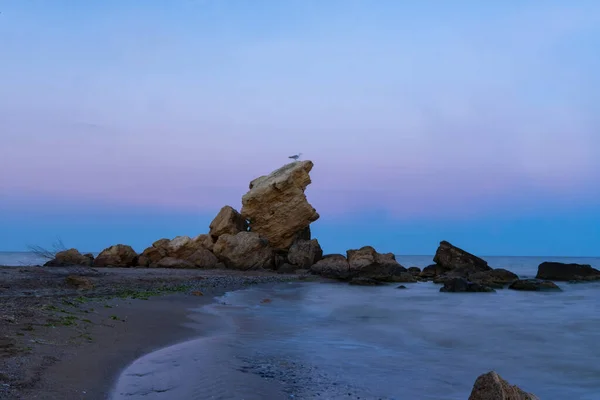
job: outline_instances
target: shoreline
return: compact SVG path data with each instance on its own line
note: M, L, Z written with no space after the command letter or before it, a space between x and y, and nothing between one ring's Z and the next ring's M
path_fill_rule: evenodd
M197 270L107 268L0 267L0 383L0 399L80 399L103 400L108 398L122 372L137 359L156 350L200 337L214 325L214 321L193 319L191 309L214 303L214 298L229 292L244 289L256 284L273 284L294 281L324 281L303 275L285 275L264 271ZM93 286L86 289L69 288L68 277L77 276Z

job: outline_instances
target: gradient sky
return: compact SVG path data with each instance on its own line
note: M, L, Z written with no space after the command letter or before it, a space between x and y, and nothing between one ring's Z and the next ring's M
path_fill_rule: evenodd
M288 155L301 152L315 163L307 195L322 217L312 227L327 253L370 244L379 250L407 254L432 254L442 238L481 255L600 256L600 17L600 1L507 0L503 1L297 0L100 0L0 0L0 250L25 250L28 244L48 245L59 235L67 245L94 252L114 243L130 243L139 251L159 238L204 233L221 206L227 203L239 209L249 181L286 163Z

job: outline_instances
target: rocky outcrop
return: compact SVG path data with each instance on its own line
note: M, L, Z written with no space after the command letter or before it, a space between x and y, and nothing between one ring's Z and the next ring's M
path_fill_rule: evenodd
M517 290L522 291L561 291L560 287L557 286L554 282L545 280L533 279L525 279L523 280L517 280L512 283L509 287L509 289Z
M487 286L482 285L477 283L470 282L465 279L461 278L453 278L445 282L443 287L440 288L440 292L494 292L495 290Z
M450 270L458 268L463 268L475 271L487 271L491 269L486 261L468 252L453 245L446 241L441 241L434 257L433 261L447 270Z
M436 283L444 283L449 280L456 278L462 278L474 283L495 288L501 288L508 284L509 284L518 279L517 275L505 269L493 269L486 271L475 271L470 267L459 267L437 276L432 280Z
M253 180L250 184L250 190L243 196L241 214L243 218L249 221L250 230L263 236L274 249L287 250L298 237L310 224L318 219L319 215L316 211L308 202L304 193L305 189L311 182L309 174L313 166L312 161L298 161L286 165L266 176L262 176Z
M397 262L393 253L378 253L372 246L365 246L357 250L347 250L347 258L349 265L349 272L351 277L371 278L376 280L393 282L397 281L402 282L413 281L412 274L409 274L405 268Z
M218 262L217 258L210 250L205 247L205 242L210 240L207 235L201 235L193 239L187 236L179 236L171 240L167 239L161 239L153 243L152 246L143 251L138 260L138 265L143 267L162 268L215 268Z
M533 394L525 392L517 386L511 385L497 374L497 372L491 371L478 377L475 382L471 393L468 400L539 400L539 398Z
M95 258L93 263L94 267L132 267L137 265L138 255L131 246L121 244L117 244L104 250Z
M340 254L331 254L323 257L322 259L311 266L310 271L315 274L328 278L343 280L350 279L350 270L348 261L344 255Z
M594 268L587 264L580 264L570 263L570 264L555 262L543 262L538 267L538 271L536 277L538 279L560 281L589 281L600 280L600 270Z
M323 252L317 239L307 240L299 239L301 240L296 240L290 248L286 258L290 264L297 266L296 268L307 269L317 262L322 258Z
M273 269L275 266L275 254L268 241L255 232L240 232L235 235L225 234L220 236L214 246L214 253L220 261L222 261L227 268L242 270L249 270L265 268L266 269Z
M209 229L209 235L215 243L221 235L226 234L234 235L240 232L247 231L248 229L248 224L245 218L242 217L240 213L230 206L224 206L210 224Z
M92 266L93 262L93 255L89 254L82 255L78 250L73 248L55 253L55 258L45 263L44 266L62 267L71 266Z

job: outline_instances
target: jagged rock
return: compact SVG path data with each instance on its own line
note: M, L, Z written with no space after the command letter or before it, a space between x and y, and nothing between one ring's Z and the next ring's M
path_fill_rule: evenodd
M475 271L486 271L491 270L486 261L453 245L446 241L441 241L434 257L433 262L448 270L462 267L471 269Z
M396 281L395 278L402 279L398 282L406 282L407 276L402 274L408 271L396 261L394 254L390 253L383 254L379 253L371 246L365 246L357 250L347 250L347 258L349 265L349 272L351 277L360 277L376 279L382 281Z
M443 288L440 288L440 292L495 292L495 290L489 287L467 281L466 279L458 278L454 278L445 282Z
M96 258L93 263L94 267L132 267L137 265L138 256L131 246L120 244L118 244L103 250Z
M349 282L350 285L365 286L380 286L385 285L385 283L381 281L374 279L362 277L358 277L351 279Z
M94 286L92 282L87 278L85 277L74 275L70 275L65 278L65 283L70 286L72 286L78 289L88 290L93 288Z
M195 265L189 261L182 259L171 257L164 257L157 262L150 265L150 267L155 268L195 268Z
M152 246L144 250L138 260L138 265L145 267L178 268L189 268L193 267L200 268L215 268L218 262L217 257L208 249L203 245L209 239L200 236L192 239L187 236L178 236L172 240L166 239L161 239L153 243ZM178 263L172 260L161 261L166 258L182 261Z
M62 267L69 266L91 266L93 263L93 255L89 254L82 255L77 249L73 248L58 252L55 254L55 258L45 263L44 266Z
M327 255L310 267L311 272L324 277L342 280L350 279L350 273L349 264L345 256L341 254L330 254L332 255Z
M205 248L212 252L214 247L214 242L215 244L216 240L213 240L210 235L206 234L201 234L192 239L192 240L197 243L201 245Z
M243 270L247 270L264 268L271 269L275 267L275 253L270 246L268 241L255 232L240 232L235 235L225 234L220 236L214 246L214 254L224 263L227 268Z
M306 269L311 267L316 262L322 258L323 252L317 239L307 240L299 239L301 240L296 240L289 250L287 257L288 262L300 268Z
M554 282L545 280L533 279L526 279L522 280L517 280L512 283L509 287L509 289L524 291L562 291Z
M443 267L440 265L434 264L426 267L422 270L419 276L423 279L431 279L446 272L447 270Z
M479 376L476 380L468 400L539 400L539 398L533 394L525 392L517 386L511 385L497 374L494 370Z
M594 268L587 264L580 264L570 263L570 264L555 262L543 262L538 267L538 271L536 277L538 279L560 281L589 281L600 280L600 270Z
M248 224L245 218L243 218L239 212L230 206L224 206L210 224L209 229L209 235L215 243L220 235L227 234L234 235L240 232L248 230Z
M266 176L262 176L253 180L249 186L250 190L243 196L241 214L249 223L250 230L259 234L266 239L274 249L287 250L298 237L310 224L318 219L319 215L316 211L308 202L304 193L305 189L311 182L309 174L313 166L312 161L298 161L286 165Z

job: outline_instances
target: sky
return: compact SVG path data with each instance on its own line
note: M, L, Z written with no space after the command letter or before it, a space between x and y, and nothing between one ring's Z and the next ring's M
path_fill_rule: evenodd
M400 254L433 254L441 239L482 255L600 256L600 73L600 2L589 0L474 1L326 0L103 0L0 0L0 251L21 251L32 245L48 246L59 236L67 246L95 252L115 243L128 243L140 252L158 238L202 234L225 203L239 209L249 181L288 162L287 156L300 152L315 164L306 196L322 217L311 227L327 254L365 245Z

